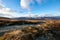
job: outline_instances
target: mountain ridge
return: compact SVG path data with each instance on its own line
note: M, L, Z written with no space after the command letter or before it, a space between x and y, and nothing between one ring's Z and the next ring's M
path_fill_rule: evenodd
M46 19L56 20L60 19L60 16L54 16L50 17L22 17L12 18L4 17L0 17L0 21L2 19L7 19L18 20L48 20Z

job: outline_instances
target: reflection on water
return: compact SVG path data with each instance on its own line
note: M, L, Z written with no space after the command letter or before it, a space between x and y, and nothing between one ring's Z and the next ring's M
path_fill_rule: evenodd
M21 29L24 27L33 26L37 26L32 24L31 24L29 25L19 25L9 26L5 26L0 28L0 32L11 31L9 30Z

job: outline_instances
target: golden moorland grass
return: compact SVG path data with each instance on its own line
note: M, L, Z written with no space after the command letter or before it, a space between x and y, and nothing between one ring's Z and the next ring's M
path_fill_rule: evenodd
M44 36L50 37L49 38L49 40L57 40L57 36L59 40L60 32L60 20L42 20L46 23L40 24L39 25L41 26L37 27L38 26L34 27L30 27L32 26L26 27L22 28L24 29L18 30L13 30L15 31L5 33L1 38L0 36L0 40L35 40L35 38L40 37L38 36L42 37L42 35L44 40ZM34 23L36 20L34 21L33 19ZM41 19L40 21L42 21ZM54 31L56 32L53 32ZM50 36L48 36L48 35L49 35ZM56 36L56 37L55 38L55 36ZM47 39L48 39L48 38L47 37Z

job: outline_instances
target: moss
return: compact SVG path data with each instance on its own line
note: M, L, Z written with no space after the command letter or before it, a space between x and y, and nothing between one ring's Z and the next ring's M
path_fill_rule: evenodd
M3 37L0 37L0 40L3 40Z

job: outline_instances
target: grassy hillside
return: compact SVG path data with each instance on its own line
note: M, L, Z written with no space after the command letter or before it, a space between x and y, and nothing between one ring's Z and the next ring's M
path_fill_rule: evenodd
M2 37L1 35L0 39L5 40L60 40L60 20L45 20L46 23L41 24L37 24L41 26L34 26L36 27L31 26L25 27L21 29L17 30L12 30L14 31L6 32Z
M0 22L0 26L8 26L15 25L19 25L30 24L36 24L43 23L39 20L17 20L7 19L9 20L6 19L2 20L1 18Z

